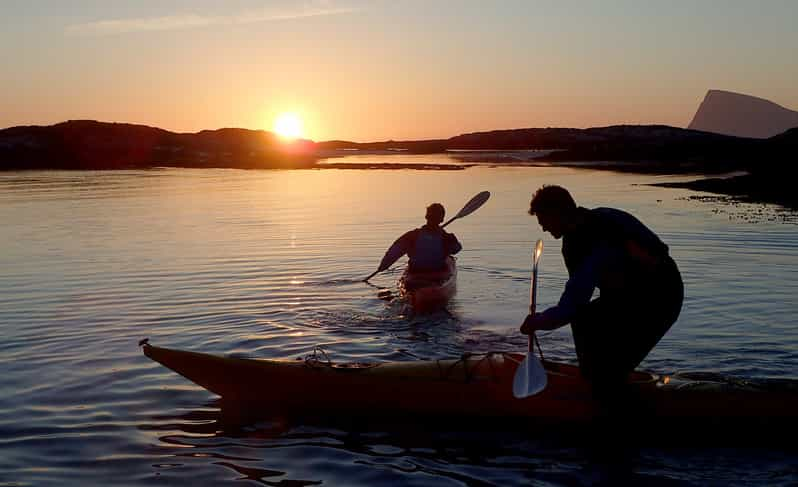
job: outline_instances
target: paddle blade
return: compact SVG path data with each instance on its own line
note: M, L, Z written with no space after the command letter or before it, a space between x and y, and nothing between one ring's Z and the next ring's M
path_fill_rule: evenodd
M542 391L547 385L547 375L540 361L534 353L529 352L522 363L518 367L515 374L513 382L513 394L515 398L522 399L536 394Z
M543 241L540 239L538 239L535 246L533 256L533 270L536 270L538 266L540 258L542 254L543 248Z
M513 393L516 398L524 398L538 393L546 387L547 381L547 374L541 362L533 352L533 344L534 334L529 336L529 347L528 352L524 360L517 369L514 377L513 386ZM539 262L543 249L543 244L542 240L537 240L533 253L533 271L531 280L530 295L530 314L535 314L536 308L536 299L538 268Z
M454 218L461 218L468 215L472 213L482 206L490 197L490 191L484 191L479 193L470 200L457 214Z

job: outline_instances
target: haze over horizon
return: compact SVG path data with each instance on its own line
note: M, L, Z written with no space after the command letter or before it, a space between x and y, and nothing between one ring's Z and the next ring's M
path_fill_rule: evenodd
M308 1L304 2L243 0L186 2L162 0L123 4L86 0L64 3L54 0L2 3L0 54L7 69L0 81L0 127L53 124L70 119L92 119L150 125L181 133L225 127L272 130L279 115L291 112L302 120L303 136L314 140L344 139L357 141L444 138L468 132L526 127L585 127L621 124L665 124L686 128L708 89L727 90L765 98L792 110L798 108L798 61L793 51L798 42L798 2L707 1L698 3L648 4L632 1L561 5L555 2L505 1L485 7L483 2Z

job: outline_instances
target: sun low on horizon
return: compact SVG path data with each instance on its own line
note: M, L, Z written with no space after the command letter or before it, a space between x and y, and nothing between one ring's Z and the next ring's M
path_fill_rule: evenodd
M283 112L277 116L274 120L272 127L273 132L285 140L292 140L304 137L302 120L298 114L294 112Z

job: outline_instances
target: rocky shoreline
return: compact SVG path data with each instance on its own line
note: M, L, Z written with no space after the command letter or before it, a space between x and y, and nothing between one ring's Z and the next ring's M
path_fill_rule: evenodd
M659 184L731 196L739 201L774 203L794 210L798 208L797 192L788 184L795 180L794 156L798 151L798 127L764 140L737 137L659 125L624 125L583 129L561 128L536 128L503 130L459 135L448 139L359 143L343 141L316 142L300 139L288 143L269 132L240 129L207 130L191 134L176 133L149 126L84 120L65 122L50 126L14 127L0 130L0 170L31 170L142 169L165 167L265 169L307 169L462 170L477 164L574 167L636 173L695 175L698 179L688 182ZM455 164L393 162L387 161L356 163L318 162L323 159L352 155L366 155L373 152L387 158L401 154L448 154ZM741 170L747 175L725 178L711 176Z
M798 210L798 194L790 181L782 178L772 178L749 174L725 178L709 178L677 183L657 183L652 186L656 186L678 188L682 188L728 196L737 201L751 203L767 203L780 205L791 210Z

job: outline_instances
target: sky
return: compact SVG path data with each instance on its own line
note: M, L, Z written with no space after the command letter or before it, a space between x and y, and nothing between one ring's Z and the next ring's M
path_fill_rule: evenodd
M530 127L585 127L621 124L663 124L686 128L708 89L722 89L761 97L798 111L798 0L673 0L540 1L348 0L156 0L0 0L0 128L21 125L47 125L75 118L143 124L183 133L228 127L271 130L280 114L293 113L301 121L302 135L316 141L336 139L363 141L443 138L476 131Z

